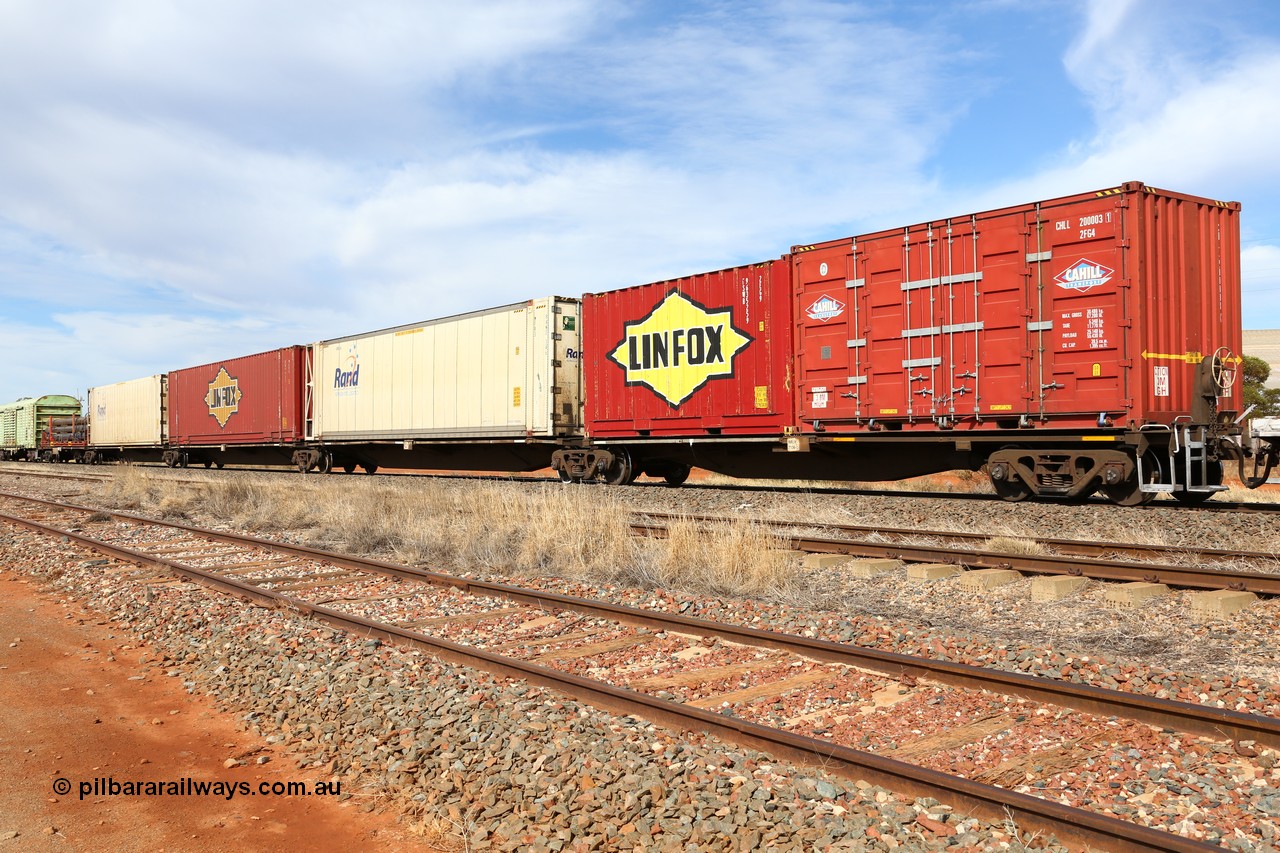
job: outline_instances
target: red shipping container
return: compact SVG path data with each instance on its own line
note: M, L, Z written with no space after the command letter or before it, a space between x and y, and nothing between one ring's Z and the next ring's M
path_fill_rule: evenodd
M791 293L788 261L782 259L583 297L585 421L588 434L594 438L781 434L794 418L790 377L791 343Z
M1203 358L1216 352L1238 356L1241 345L1238 205L1153 189L1136 182L1112 189L958 217L793 249L796 302L796 366L799 425L804 432L856 432L878 427L927 432L939 429L1008 429L1022 426L1135 428L1192 414L1197 371ZM1240 410L1240 383L1218 405Z
M304 438L303 400L306 347L291 347L170 372L168 384L169 443L176 446L252 445L288 445Z

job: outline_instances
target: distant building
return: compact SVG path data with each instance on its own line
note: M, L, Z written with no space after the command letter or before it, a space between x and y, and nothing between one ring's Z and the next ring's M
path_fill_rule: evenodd
M1267 388L1280 388L1280 330L1243 330L1242 354L1264 359L1271 367L1271 374L1266 384Z

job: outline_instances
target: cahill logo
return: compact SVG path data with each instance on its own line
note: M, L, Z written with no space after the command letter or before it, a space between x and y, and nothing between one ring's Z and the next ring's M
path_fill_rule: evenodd
M1090 260L1082 259L1065 270L1054 278L1059 287L1083 292L1107 283L1114 273L1113 269Z
M679 406L711 379L732 376L734 358L752 342L752 338L732 326L731 308L709 310L681 293L673 291L645 317L638 321L625 324L623 338L607 356L625 372L628 385L641 385L648 388L674 408Z
M812 319L826 322L839 316L844 312L846 305L830 295L823 295L805 309L806 315Z
M220 428L224 428L230 417L238 411L238 407L243 394L238 384L238 379L230 376L224 367L221 367L213 380L209 383L207 392L204 398L210 414L218 421Z

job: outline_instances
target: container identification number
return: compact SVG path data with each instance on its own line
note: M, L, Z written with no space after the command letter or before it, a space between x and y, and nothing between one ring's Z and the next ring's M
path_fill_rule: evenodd
M1076 222L1071 219L1056 220L1055 225L1055 231L1070 231L1074 229L1078 230L1078 239L1082 240L1097 238L1097 226L1112 223L1112 212L1106 212L1079 216Z

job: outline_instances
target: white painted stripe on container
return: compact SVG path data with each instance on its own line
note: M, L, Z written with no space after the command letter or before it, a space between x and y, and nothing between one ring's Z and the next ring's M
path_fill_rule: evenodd
M904 291L936 286L982 280L983 272L971 272L903 282L900 287Z
M937 334L941 331L941 327L935 326L915 329L903 329L901 335L904 338L910 338Z
M941 357L934 357L932 358L908 359L902 361L902 368L925 367L936 367L941 365Z
M972 281L981 281L983 278L983 272L974 272L970 273L964 273L941 277L940 282L943 284L954 284Z
M862 287L865 285L865 279L861 278L856 279L851 279L846 281L846 288L852 289Z
M942 326L942 332L949 333L971 331L976 331L984 329L984 324L982 320L976 322L946 325Z
M867 376L863 375L861 376L851 376L847 377L847 384L852 385L859 385L866 384L867 380Z
M853 348L864 347L866 344L866 338L860 338L858 339L851 339L847 341L847 348Z
M940 278L931 278L926 279L902 282L901 286L901 290L906 291L910 290L936 286L940 285L942 282Z
M1031 322L1027 323L1027 331L1050 331L1053 327L1053 321L1048 321Z
M1037 253L1026 253L1026 263L1035 263L1048 261L1052 259L1052 250L1047 250Z

